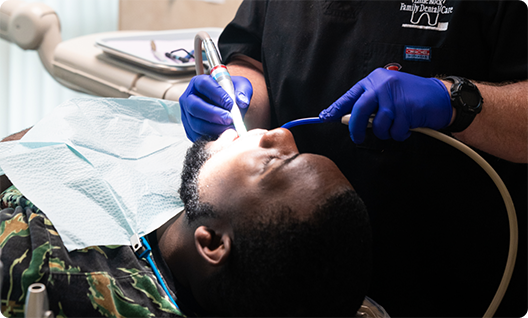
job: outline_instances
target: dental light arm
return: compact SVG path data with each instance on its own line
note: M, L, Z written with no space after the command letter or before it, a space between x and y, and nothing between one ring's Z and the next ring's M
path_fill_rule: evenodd
M37 50L40 58L47 71L53 76L53 62L55 49L62 40L60 30L60 22L54 10L42 3L28 3L18 0L8 0L0 4L0 37L10 42L16 43L19 47L25 50Z
M127 98L131 96L141 96L173 100L177 100L185 90L191 77L189 74L161 74L106 55L101 49L95 46L96 41L102 37L143 36L156 32L134 31L119 31L85 35L62 42L60 22L59 18L53 9L44 4L35 2L27 3L21 0L0 0L0 38L16 44L24 50L37 50L42 63L49 74L62 85L76 91L93 95L105 97Z

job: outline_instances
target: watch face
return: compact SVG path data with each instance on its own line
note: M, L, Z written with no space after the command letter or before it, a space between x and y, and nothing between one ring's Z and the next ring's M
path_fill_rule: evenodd
M483 100L477 86L468 80L457 76L449 76L445 78L453 83L451 87L451 102L453 107L457 110L455 118L448 128L449 132L460 132L466 129L472 122L476 115L482 111Z
M479 106L481 101L481 98L479 93L473 89L469 87L465 86L463 86L459 93L462 101L470 109L472 109Z
M463 81L457 85L457 90L455 95L457 96L458 103L463 111L470 113L477 114L481 112L482 106L482 99L481 95L476 86L472 83L468 81Z

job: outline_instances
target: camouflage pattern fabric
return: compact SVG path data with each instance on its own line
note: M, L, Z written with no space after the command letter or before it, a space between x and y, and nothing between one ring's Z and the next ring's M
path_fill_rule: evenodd
M50 308L57 317L173 317L182 315L180 311L173 305L161 287L147 262L137 257L130 246L96 246L70 252L66 250L59 235L48 218L15 188L11 187L0 195L0 247L2 251L1 260L3 264L3 282L1 296L1 311L5 317L24 317L24 308L27 289L33 283L39 282L45 284L48 294Z

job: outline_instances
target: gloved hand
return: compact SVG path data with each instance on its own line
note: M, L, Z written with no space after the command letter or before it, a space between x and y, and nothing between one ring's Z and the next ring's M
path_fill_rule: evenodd
M234 128L230 111L234 104L231 98L223 88L209 75L199 75L192 78L186 90L179 99L182 121L188 138L194 142L200 137L205 135L215 137L219 135L229 128ZM247 78L238 76L231 76L235 91L236 102L239 107L243 118L247 111L253 92L252 86L250 82Z
M323 122L339 121L343 115L351 114L349 125L350 137L356 144L364 141L369 118L371 114L377 112L372 124L373 132L379 139L387 139L392 138L398 141L403 141L411 135L409 129L420 127L425 127L437 130L448 126L452 116L452 109L449 92L441 81L435 78L425 78L406 73L378 68L360 81L328 108L322 111L319 116Z

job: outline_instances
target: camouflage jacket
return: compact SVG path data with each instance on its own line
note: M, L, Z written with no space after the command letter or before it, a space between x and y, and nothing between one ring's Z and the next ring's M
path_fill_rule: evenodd
M23 317L26 295L29 285L38 282L45 285L49 300L49 306L56 317L167 317L182 316L181 312L173 305L161 287L146 260L138 258L130 246L96 246L70 252L66 250L59 235L48 218L15 188L11 187L0 195L0 236L1 260L3 264L3 279L1 297L2 305L1 309L4 316ZM154 260L166 280L172 280L164 264L154 254ZM174 292L174 285L168 287Z

